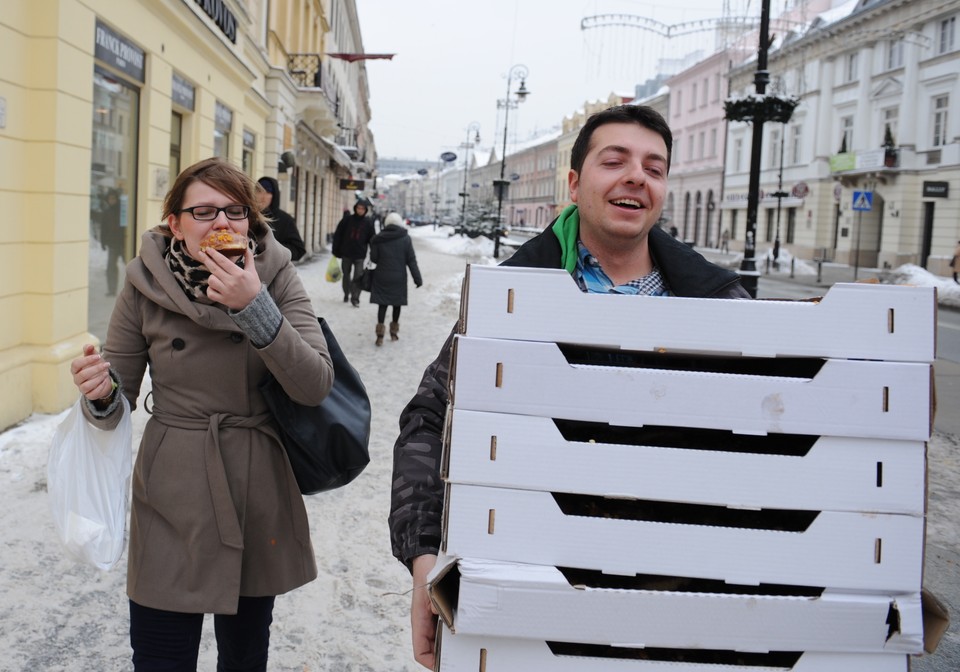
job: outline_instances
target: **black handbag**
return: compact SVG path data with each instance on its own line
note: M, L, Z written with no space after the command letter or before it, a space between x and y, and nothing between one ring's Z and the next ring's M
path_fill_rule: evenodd
M373 280L375 268L367 266L365 266L358 280L358 284L361 290L369 292L372 290Z
M324 318L317 319L324 334L333 364L335 380L330 393L319 406L304 406L292 401L271 373L260 385L259 389L278 425L282 440L301 492L305 494L315 494L343 486L355 479L369 463L369 445L371 417L371 405L364 385L358 373L348 361Z

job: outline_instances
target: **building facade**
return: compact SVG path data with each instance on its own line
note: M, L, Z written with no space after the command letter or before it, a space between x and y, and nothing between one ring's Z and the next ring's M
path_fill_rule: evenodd
M374 153L370 133L358 133L355 158L339 147L333 128L339 118L362 128L370 117L365 101L342 102L365 94L364 76L355 76L356 86L341 86L341 116L331 115L329 126L311 111L287 61L281 69L267 44L284 17L303 31L302 44L320 55L330 21L329 8L339 8L355 27L353 1L213 0L46 0L10 0L0 18L0 203L13 223L0 234L0 264L5 269L0 299L12 326L0 333L0 429L37 412L59 412L78 396L68 366L84 344L102 342L126 263L137 254L142 233L160 223L162 200L178 171L201 159L216 155L237 165L254 178L267 173L286 178L284 208L295 212L309 248L316 250L333 218L316 214L338 212L343 199L331 174L350 176ZM309 140L319 148L312 164L302 150Z
M778 238L798 258L826 258L853 265L889 268L911 262L943 275L960 234L960 209L957 205L960 171L960 121L955 113L960 89L960 43L956 30L960 9L960 1L863 0L826 11L788 32L770 53L771 91L799 96L800 102L788 124L765 123L757 233L758 253ZM750 143L749 125L730 123L723 219L738 241L745 236ZM731 88L738 93L750 93L754 64L746 63L731 73Z

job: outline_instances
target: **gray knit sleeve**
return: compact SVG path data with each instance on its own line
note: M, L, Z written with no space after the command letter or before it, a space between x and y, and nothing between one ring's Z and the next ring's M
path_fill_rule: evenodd
M274 340L280 328L283 319L281 312L267 289L266 285L262 284L259 292L250 304L240 311L228 310L228 314L240 329L247 335L254 346L260 348L267 346Z

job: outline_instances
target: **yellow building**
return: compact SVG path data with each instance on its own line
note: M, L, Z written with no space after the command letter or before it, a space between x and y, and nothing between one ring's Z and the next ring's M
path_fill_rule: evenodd
M277 175L285 189L284 207L296 215L309 251L319 251L349 195L338 191L337 180L364 168L363 157L374 161L364 70L320 59L330 22L323 15L323 3L306 0L7 0L0 16L0 206L6 217L0 238L0 305L8 325L0 331L0 430L36 412L59 412L77 398L68 365L84 344L102 341L125 263L136 254L142 233L160 222L162 199L180 168L215 154L235 163L252 176ZM326 79L300 82L289 52L313 53ZM362 52L352 0L342 23L351 47ZM339 147L337 132L351 125L351 147ZM317 103L321 83L329 101Z

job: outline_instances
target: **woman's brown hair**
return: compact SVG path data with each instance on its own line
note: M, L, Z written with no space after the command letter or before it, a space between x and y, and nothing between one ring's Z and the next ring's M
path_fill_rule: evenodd
M261 214L256 194L256 183L243 172L231 164L217 157L213 157L198 162L183 170L177 178L164 199L162 215L164 222L171 215L178 215L183 205L186 190L193 183L199 181L231 198L236 204L245 205L249 208L250 213L248 217L250 228L256 238L261 239L267 233L267 225ZM164 223L161 228L167 228Z

